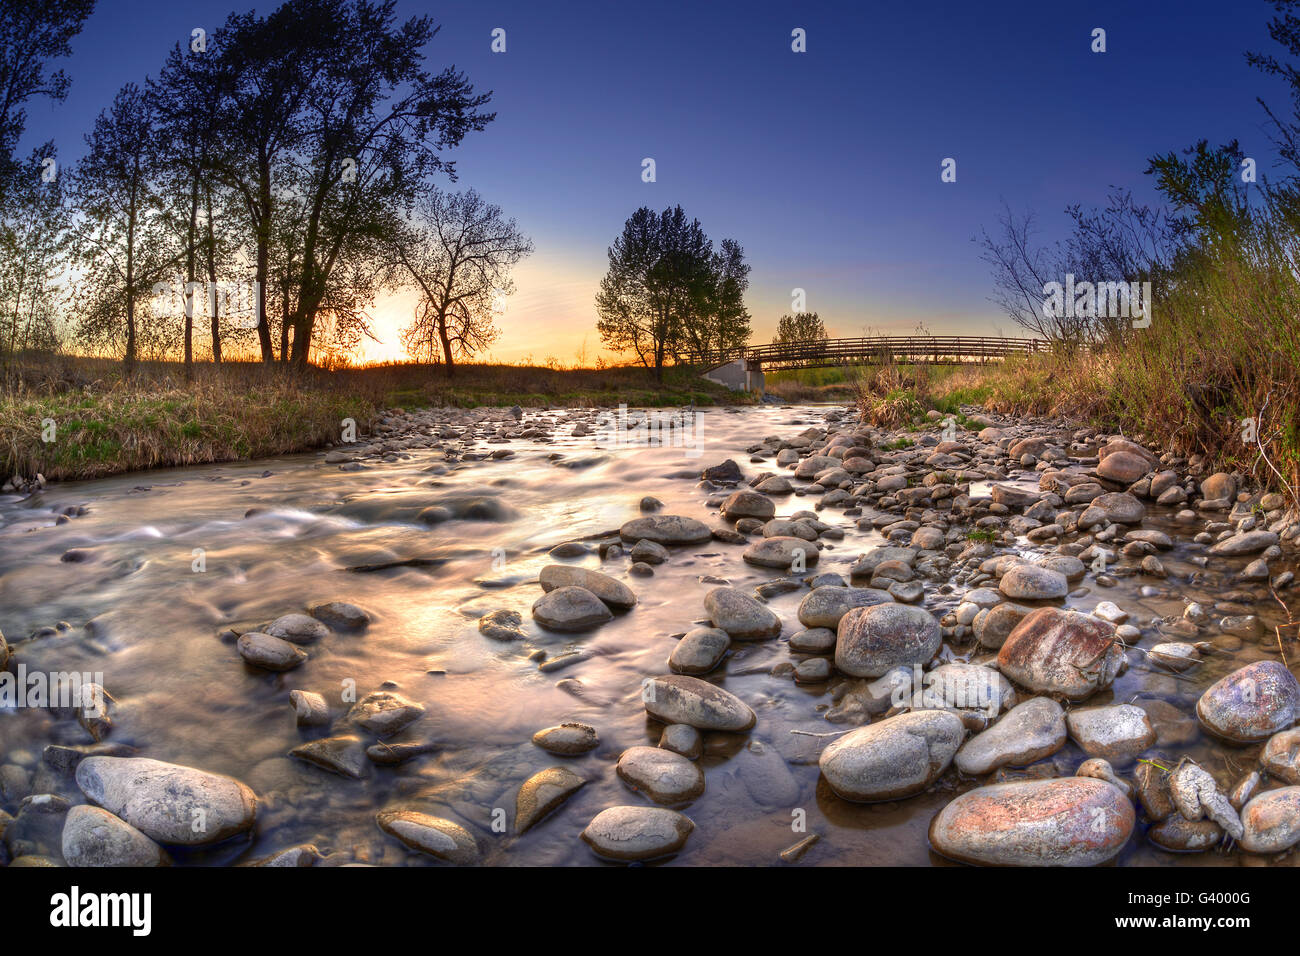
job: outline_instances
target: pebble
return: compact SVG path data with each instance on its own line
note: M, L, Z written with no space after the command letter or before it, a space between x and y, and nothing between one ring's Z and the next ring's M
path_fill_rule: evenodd
M955 756L954 763L961 772L973 776L986 774L1004 766L1018 767L1027 765L1056 753L1065 745L1067 738L1066 717L1059 703L1047 697L1036 697L1016 705L994 724L965 743Z
M735 641L754 641L774 638L781 633L781 620L772 610L752 596L732 588L720 587L712 590L705 596L704 605L713 627L723 630Z
M756 715L744 702L726 690L694 677L684 676L653 677L645 682L642 694L646 711L652 716L666 723L685 723L702 730L742 732L752 729L756 722Z
M471 865L479 862L481 855L477 842L467 830L452 821L414 810L386 810L377 814L376 821L380 829L392 836L408 847L443 861L460 865Z
M1132 763L1135 758L1156 743L1157 735L1143 708L1128 704L1073 709L1066 717L1067 725L1071 737L1089 756L1103 759L1113 765L1122 766Z
M613 610L629 610L637 604L637 597L626 585L610 576L594 570L564 565L548 565L539 572L539 582L544 591L550 592L567 587L579 587L593 594Z
M695 675L707 673L713 669L721 662L730 646L730 638L726 632L717 628L700 627L692 629L675 646L668 660L669 668L677 673Z
M248 632L241 635L236 644L237 651L248 664L263 669L278 672L291 670L303 664L308 658L307 653L292 643L265 633Z
M694 828L694 823L681 813L661 807L631 806L618 806L604 810L592 819L580 836L598 856L621 861L644 861L678 852L683 847Z
M699 767L686 756L659 747L637 746L624 751L616 766L617 776L634 790L643 793L656 803L669 806L682 806L698 798L705 790L705 778Z
M1289 786L1260 794L1249 801L1242 810L1241 817L1244 832L1239 842L1242 849L1252 853L1271 854L1283 852L1300 842L1300 786Z
M171 861L167 853L155 842L139 830L102 808L83 804L69 808L62 831L62 854L69 867L152 867L169 865Z
M556 809L588 782L582 777L565 767L555 766L539 771L528 778L520 788L516 799L515 832L521 835Z
M999 650L998 665L1003 674L1018 684L1039 693L1059 695L1070 700L1082 700L1111 683L1123 664L1124 652L1115 642L1114 626L1089 615L1043 606L1025 617L1012 632Z
M1220 738L1237 743L1251 743L1265 740L1277 732L1292 727L1300 713L1300 686L1293 675L1279 661L1263 660L1247 665L1223 677L1204 692L1196 704L1196 714L1205 728Z
M560 587L545 594L532 605L532 614L537 623L548 629L563 632L577 632L594 629L612 619L613 615L608 606L589 590L576 586Z
M533 735L532 742L547 752L558 755L571 756L584 754L596 748L599 744L599 737L595 728L587 724L578 722L567 722L540 730Z

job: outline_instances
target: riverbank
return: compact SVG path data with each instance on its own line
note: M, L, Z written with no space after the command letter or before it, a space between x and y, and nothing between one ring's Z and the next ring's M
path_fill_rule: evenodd
M63 359L32 364L22 384L0 393L0 485L16 491L39 486L41 480L80 480L156 468L261 458L312 450L342 439L349 419L357 436L368 435L374 422L388 410L420 408L668 406L742 404L752 400L689 373L670 370L660 384L648 370L628 367L582 370L493 365L461 365L450 379L438 366L392 365L330 371L314 368L295 378L254 363L229 363L219 368L199 367L194 382L186 383L179 363L156 363L145 366L131 383L122 380L117 363L93 359Z

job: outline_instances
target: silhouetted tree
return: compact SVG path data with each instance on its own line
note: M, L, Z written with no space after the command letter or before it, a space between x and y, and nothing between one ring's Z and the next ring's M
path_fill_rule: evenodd
M776 333L772 340L773 344L813 344L819 342L824 342L829 338L824 324L817 312L799 313L783 315L778 321Z
M461 193L431 192L420 200L411 224L393 245L393 256L421 292L413 323L402 331L403 346L415 359L444 362L448 377L452 376L456 360L466 358L487 347L500 334L493 321L496 301L514 291L510 271L533 250L532 242L524 236L513 219L506 219L501 210L471 189Z

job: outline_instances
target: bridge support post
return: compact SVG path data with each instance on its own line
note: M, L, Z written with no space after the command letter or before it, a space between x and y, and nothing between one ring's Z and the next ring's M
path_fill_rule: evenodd
M761 361L745 360L745 390L751 392L757 391L762 398L764 392L764 378Z

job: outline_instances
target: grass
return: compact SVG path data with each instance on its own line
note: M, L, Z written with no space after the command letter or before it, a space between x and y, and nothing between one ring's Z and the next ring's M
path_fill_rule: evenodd
M709 405L750 401L749 397L702 379L685 370L668 370L661 384L644 368L574 370L494 365L461 365L450 380L435 366L393 365L328 371L314 368L298 377L255 363L227 363L220 367L197 365L195 381L187 384L177 363L149 363L129 382L122 378L118 364L104 359L28 356L0 395L0 485L12 475L60 480L84 479L146 469L275 456L309 450L340 439L343 420L353 419L358 435L364 435L381 412L391 408L509 406Z

